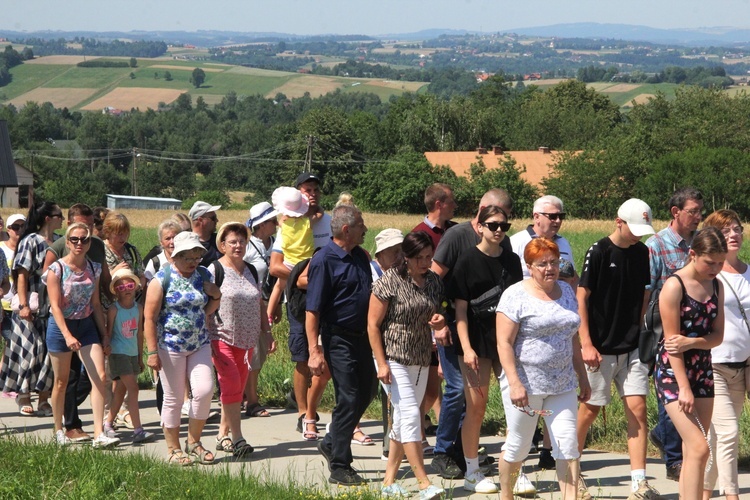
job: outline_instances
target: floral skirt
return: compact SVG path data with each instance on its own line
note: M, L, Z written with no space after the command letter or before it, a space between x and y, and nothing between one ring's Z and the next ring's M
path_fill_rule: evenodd
M701 350L695 349L686 351L683 354L685 368L692 392L695 398L714 398L714 388L713 371L710 350ZM678 400L679 392L677 381L670 363L669 356L662 343L659 346L654 374L654 378L657 395L663 405Z

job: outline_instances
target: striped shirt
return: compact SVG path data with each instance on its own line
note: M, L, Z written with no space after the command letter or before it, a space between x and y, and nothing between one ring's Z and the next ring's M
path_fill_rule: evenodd
M428 323L434 314L439 312L444 293L443 283L434 272L428 271L425 277L425 283L422 288L418 287L410 277L402 278L396 268L390 268L373 286L372 293L379 299L389 303L385 317L381 325L386 357L403 365L429 366L431 361L432 343L431 329Z
M660 231L646 241L646 245L649 249L650 279L650 290L660 289L667 278L672 274L686 265L688 260L688 253L690 246L689 242L683 238L673 230L671 224L668 227Z

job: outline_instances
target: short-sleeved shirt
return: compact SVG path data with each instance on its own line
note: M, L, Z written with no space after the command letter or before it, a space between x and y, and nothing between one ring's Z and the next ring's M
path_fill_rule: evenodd
M579 285L590 290L587 306L590 337L594 346L601 354L614 355L629 353L638 348L639 334L641 324L644 294L650 281L649 268L649 250L643 243L639 242L626 248L617 247L608 236L591 245L587 253Z
M574 291L567 283L557 281L563 293L559 299L552 301L543 300L533 296L526 291L522 282L516 283L503 293L496 311L504 314L519 327L513 348L518 375L528 393L536 395L553 395L571 391L577 387L577 377L573 367L573 345L572 340L580 325L580 318L577 312L578 305Z
M367 316L372 281L369 260L366 252L357 245L349 254L332 240L313 256L308 267L308 284L306 300L306 310L319 313L321 325L334 325L355 332L366 332Z
M139 306L135 302L131 308L123 308L118 302L114 302L112 306L116 307L117 311L113 326L111 342L112 353L117 354L131 356L135 356L139 355L138 348L138 334L140 314Z
M170 268L170 281L168 290L163 298L164 306L161 310L157 322L157 331L159 348L172 352L193 352L209 344L209 335L206 323L206 315L204 309L208 301L208 297L204 291L203 279L197 269L189 278L182 277L178 271ZM164 278L164 267L153 277L161 282Z
M458 261L454 267L451 281L447 287L450 298L463 300L468 302L479 297L496 286L502 285L504 290L523 279L519 257L512 252L503 250L498 257L490 257L475 247L460 256ZM470 343L479 357L497 360L496 334L496 322L494 316L483 321L476 319L469 305L467 312ZM459 342L456 347L458 353L463 355L463 350Z
M204 267L208 267L211 263L217 260L224 255L219 250L216 243L216 233L212 233L212 234L207 241L200 241L201 245L203 246L206 251L201 260L200 265Z
M98 263L101 267L107 263L106 258L105 243L99 238L95 236L92 236L89 249L86 253L87 258L92 261ZM48 251L53 253L57 259L64 257L69 253L65 238L58 238L48 249Z
M42 277L45 284L50 271L57 275L60 281L62 296L62 308L63 316L67 319L84 319L93 313L92 297L95 290L96 280L101 276L101 265L87 260L84 270L80 272L76 272L66 263L62 260L58 260L49 267Z
M41 276L39 272L42 269L47 250L49 246L44 237L36 233L32 233L20 240L17 249L13 262L12 269L16 271L23 269L29 273L29 278L27 284L27 290L29 293L34 292L39 292L42 285ZM54 235L58 238L61 237Z
M283 241L282 251L284 255L284 262L292 266L308 258L312 257L315 247L312 228L310 219L305 215L300 217L287 217L282 220L280 224L280 228Z
M530 273L524 258L524 252L525 248L530 241L538 236L533 229L533 225L529 225L526 229L517 233L510 237L510 241L513 252L517 254L521 260L521 265L525 280L530 277ZM558 246L560 253L560 258L568 260L575 266L574 258L571 245L567 239L557 233L553 240Z
M153 257L147 261L144 271L144 275L147 282L151 281L158 270L162 268L169 263L166 255L164 251L162 251L155 256L159 265L157 267L154 262Z
M448 229L442 237L439 244L436 249L433 260L448 268L448 272L443 277L444 283L450 283L452 276L452 271L460 256L464 253L475 247L480 241L480 237L473 228L470 220L456 225Z
M672 274L686 265L688 261L688 254L691 242L683 238L675 232L670 224L669 226L649 238L646 242L649 252L650 274L650 284L651 290L656 290L661 288L665 280Z
M122 262L126 263L134 274L139 277L144 275L143 262L139 252L135 246L126 242L121 257L110 248L109 245L104 244L105 258L109 271L112 272L115 267ZM109 308L112 303L112 301L102 293L101 298L102 305L105 310Z
M432 347L431 329L428 323L434 314L439 312L444 293L442 282L434 272L430 271L426 274L424 286L420 287L408 276L403 278L395 267L387 271L373 284L372 294L381 300L389 303L381 328L386 357L403 365L430 366Z
M258 273L259 282L264 284L269 268L271 248L273 245L275 238L271 237L271 246L267 248L261 239L251 235L247 245L246 251L243 260L249 264L253 265Z
M311 226L313 233L314 248L317 249L325 247L331 240L332 235L331 228L331 219L330 215L324 213L320 218L312 222ZM282 249L284 244L282 235L280 229L277 233L272 249L273 252L283 253Z
M208 319L208 327L211 340L218 340L238 348L247 350L255 347L261 330L260 306L261 297L259 288L250 270L245 265L241 276L232 268L228 266L222 266L224 270L224 278L220 288L222 293L219 312L220 324L215 315ZM209 272L215 275L215 263L209 266Z
M720 277L724 290L724 336L721 344L711 349L712 362L717 363L730 363L746 361L750 356L750 334L742 314L741 307L747 314L750 309L750 266L748 266L744 273L729 273L722 270Z

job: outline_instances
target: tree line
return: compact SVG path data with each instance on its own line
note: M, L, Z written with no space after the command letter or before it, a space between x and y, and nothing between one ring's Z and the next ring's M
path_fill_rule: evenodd
M587 218L612 218L623 200L635 196L648 201L657 217L667 217L666 201L677 186L689 184L703 190L708 209L729 207L750 218L750 100L746 94L731 96L717 89L683 85L670 100L661 94L623 114L608 97L570 79L543 91L532 85L520 88L496 75L467 95L442 98L433 94L406 94L384 103L374 94L334 92L313 100L309 95L294 99L228 94L215 107L185 94L159 112L134 110L121 116L74 112L44 104L29 104L19 111L11 106L0 107L0 118L8 121L15 153L20 162L35 173L38 194L65 204L81 201L98 206L106 193L131 194L135 167L139 195L188 199L199 196L223 199L228 189L253 192L247 203L268 199L275 186L288 185L305 166L310 149L310 168L323 178L324 203L332 204L341 191L352 191L362 208L380 211L422 213L423 187L437 180L455 186L460 214L472 214L478 195L491 186L506 187L517 200L516 214L529 215L533 198L542 192L561 196L570 215ZM466 178L459 178L445 166L431 166L424 157L424 151L469 151L498 144L505 150L534 150L541 146L564 152L539 191L521 179L522 167L505 158L499 169L488 169L478 160ZM47 139L71 138L80 148L64 151Z

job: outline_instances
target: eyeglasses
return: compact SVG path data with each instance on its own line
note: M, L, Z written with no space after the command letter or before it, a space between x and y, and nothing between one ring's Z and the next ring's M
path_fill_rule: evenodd
M68 241L74 245L78 245L80 243L81 245L85 245L89 243L91 238L89 237L82 237L70 236L69 238L68 236Z
M182 260L186 262L191 262L196 263L201 261L203 257L202 256L196 257L178 256L177 258Z
M541 409L539 410L533 409L527 406L521 407L514 405L515 408L531 417L537 416L538 415L543 417L550 416L555 412L549 409Z
M115 286L115 290L122 292L123 291L131 291L135 289L136 285L133 281L121 284Z
M218 222L218 217L215 215L211 215L213 216L204 216L203 218L210 220L214 222Z
M560 263L560 259L555 259L555 260L543 262L538 262L532 263L533 266L539 269L554 268L559 268Z
M745 229L741 226L735 226L731 227L726 227L721 229L722 234L727 237L731 235L733 233L740 235L742 235L744 230Z
M14 232L18 232L22 230L24 226L20 225L9 225L11 226L7 226L7 229L13 230Z
M549 213L539 212L540 215L544 215L545 216L551 221L558 221L556 220L562 221L564 220L566 216L566 212L553 213Z
M224 244L231 247L240 247L245 245L246 243L242 240L226 240L225 239Z
M511 227L511 223L505 222L485 222L480 224L485 227L487 227L490 231L495 232L499 229L503 232L507 232Z
M682 210L684 211L688 214L693 217L695 217L699 215L704 216L706 212L703 209L697 208L689 210Z

